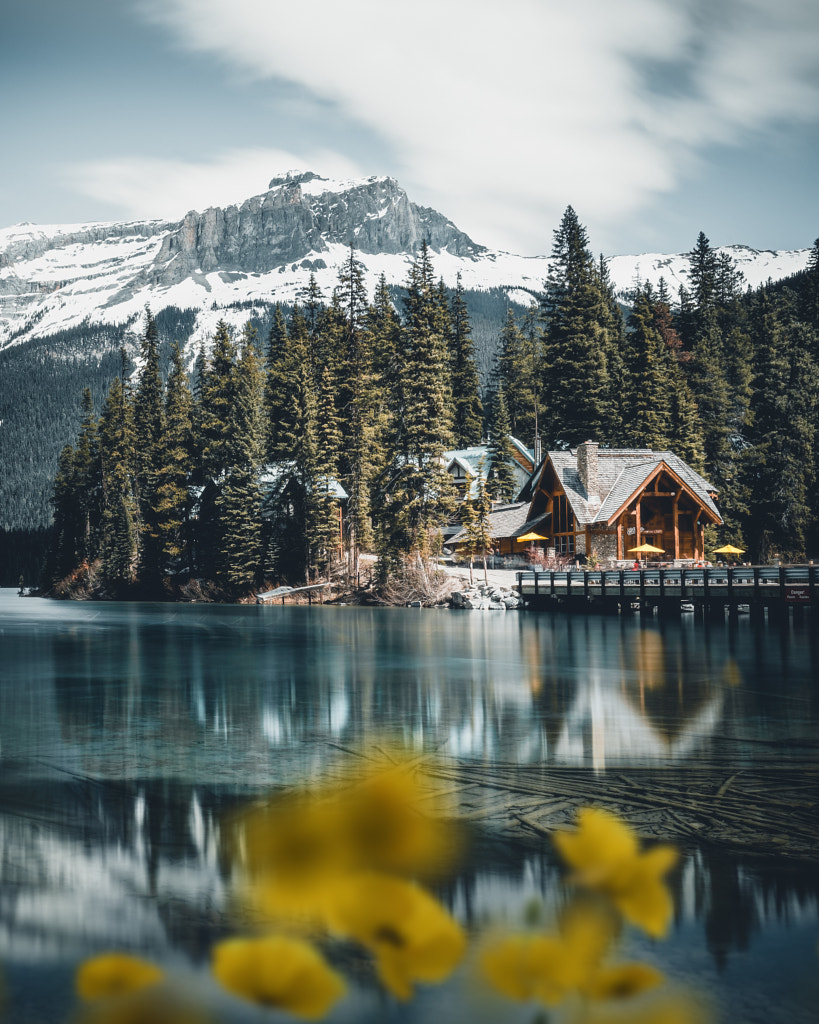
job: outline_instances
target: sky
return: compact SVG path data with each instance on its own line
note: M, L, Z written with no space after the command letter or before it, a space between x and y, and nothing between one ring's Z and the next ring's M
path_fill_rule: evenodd
M760 249L807 248L819 234L819 2L813 0L479 0L76 0L0 0L0 85L3 97L0 226L150 218L180 219L187 211L241 201L266 189L271 178L293 168L331 177L393 176L416 203L436 208L480 244L525 255L548 254L563 211L571 204L586 229L592 250L606 255L688 251L702 230L714 245L745 244Z

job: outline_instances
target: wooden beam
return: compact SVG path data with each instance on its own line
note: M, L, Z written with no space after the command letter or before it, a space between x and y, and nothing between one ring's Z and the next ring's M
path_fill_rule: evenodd
M674 540L674 559L680 559L679 515L679 492L675 497L673 505L673 518Z

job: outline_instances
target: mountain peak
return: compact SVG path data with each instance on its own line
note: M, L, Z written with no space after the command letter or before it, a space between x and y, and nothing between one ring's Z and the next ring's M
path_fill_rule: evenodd
M312 171L306 171L298 169L292 169L275 176L269 181L268 190L287 184L301 184L309 182L316 179L326 180L316 173Z

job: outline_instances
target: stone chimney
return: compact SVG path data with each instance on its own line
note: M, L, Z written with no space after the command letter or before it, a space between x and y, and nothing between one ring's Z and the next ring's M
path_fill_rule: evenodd
M600 504L598 465L598 443L591 441L587 441L577 446L577 466L578 474L587 496L587 501L591 504Z

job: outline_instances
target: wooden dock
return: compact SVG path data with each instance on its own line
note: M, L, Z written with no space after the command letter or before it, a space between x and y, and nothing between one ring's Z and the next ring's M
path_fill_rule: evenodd
M585 571L522 571L517 574L517 587L525 607L572 611L596 611L614 613L642 612L678 615L687 610L700 615L736 614L745 610L755 619L786 617L793 608L798 616L805 609L815 609L819 600L819 567L812 565L777 567L759 566L689 568L657 568Z

